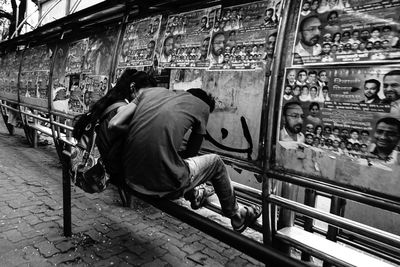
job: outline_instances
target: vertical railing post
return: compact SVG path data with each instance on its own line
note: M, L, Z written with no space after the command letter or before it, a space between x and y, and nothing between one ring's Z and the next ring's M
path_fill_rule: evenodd
M70 175L68 169L69 161L69 157L64 154L62 154L61 162L62 164L62 171L63 199L63 218L64 236L69 237L72 235L71 216L71 182Z
M316 197L316 191L311 189L305 188L304 204L311 207L315 207ZM304 229L309 232L313 232L313 227L314 219L309 217L305 217L304 222ZM304 261L310 261L311 259L311 257L309 253L303 252L302 253L301 259Z

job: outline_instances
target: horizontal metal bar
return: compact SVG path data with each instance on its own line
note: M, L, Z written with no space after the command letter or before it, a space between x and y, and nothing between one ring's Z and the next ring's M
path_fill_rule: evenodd
M52 109L49 113L52 115L58 116L65 119L70 119L72 120L76 117L73 115L64 113L53 110Z
M40 111L47 114L49 113L49 110L45 108L36 106L26 103L22 102L17 103L21 106L33 109L39 111Z
M2 103L0 103L1 106L7 109L15 111L15 112L19 112L19 110L15 108L14 108Z
M68 157L72 156L71 155L71 152L69 151L63 150L62 153Z
M47 118L44 118L40 116L30 113L23 111L21 111L22 114L38 119L45 122L49 122L51 121Z
M158 199L147 196L141 195L135 192L130 192L134 195L142 199L150 204L184 222L217 239L262 262L270 264L272 266L308 266L308 265L297 260L291 258L287 255L280 252L268 246L255 241L241 234L235 232L192 211L182 207L179 205L170 201L166 201L163 199Z
M394 263L400 266L400 262L399 253L395 254L394 255L392 251L388 252L387 250L382 250L382 248L377 246L379 246L380 245L373 244L373 246L370 244L361 243L358 239L357 241L342 236L338 236L337 238L339 242L340 242L366 252L375 256Z
M379 241L385 243L394 247L400 247L400 237L391 233L359 223L355 221L322 211L288 199L274 195L269 195L268 199L267 201L280 206L303 214L312 218L318 219L341 228L354 232Z
M359 191L354 190L343 187L341 187L324 182L318 180L305 177L272 170L268 170L267 175L271 178L295 184L301 186L317 190L341 197L351 200L366 204L393 212L400 213L400 202L380 197Z
M18 104L18 101L16 100L12 100L5 98L0 97L0 101L1 100L15 104Z
M66 125L55 121L51 121L53 122L49 122L53 125L55 125L64 129L71 131L73 131L74 128L71 126Z
M72 142L66 139L59 137L58 140L68 145L74 146L77 145Z

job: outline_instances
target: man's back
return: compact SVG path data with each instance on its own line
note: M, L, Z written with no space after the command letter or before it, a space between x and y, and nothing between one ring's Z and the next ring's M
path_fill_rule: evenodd
M195 132L201 134L205 134L205 129L209 114L209 106L201 100L186 92L175 92L167 90L164 88L150 88L144 90L139 100L139 103L133 116L129 129L128 135L124 145L123 154L123 162L125 178L133 189L145 194L162 196L176 191L189 184L189 177L188 168L177 152L182 144L185 133L192 127Z

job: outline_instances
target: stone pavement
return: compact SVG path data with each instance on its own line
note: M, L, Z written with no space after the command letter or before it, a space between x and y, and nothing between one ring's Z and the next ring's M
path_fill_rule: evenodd
M111 188L100 194L87 194L78 189L72 191L72 228L74 235L70 238L63 237L62 202L62 171L54 146L40 146L35 149L29 146L20 128L16 130L16 136L9 136L2 120L0 126L0 267L23 266L139 266L263 266L261 263L179 221L138 199L132 208L121 207L119 196L115 188Z

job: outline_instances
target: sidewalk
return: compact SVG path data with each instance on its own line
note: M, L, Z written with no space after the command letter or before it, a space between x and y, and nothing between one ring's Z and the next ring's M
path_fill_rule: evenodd
M87 194L78 189L72 192L72 230L74 234L71 238L63 238L62 201L62 172L54 146L41 146L36 149L29 147L21 129L16 129L16 135L10 137L1 119L0 124L0 266L35 266L39 267L52 266L202 266L263 266L261 263L179 221L138 199L134 208L121 207L119 196L115 188L111 188L100 194Z

